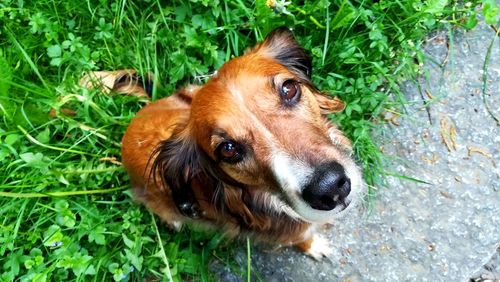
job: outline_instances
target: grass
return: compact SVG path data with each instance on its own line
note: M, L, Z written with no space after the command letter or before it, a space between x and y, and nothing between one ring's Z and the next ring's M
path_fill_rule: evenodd
M364 169L366 181L373 186L383 185L383 156L370 134L379 127L381 112L386 108L400 106L404 99L397 86L400 81L418 76L418 64L424 59L419 46L424 36L444 23L452 26L471 28L475 26L478 1L467 4L440 0L418 1L305 1L298 4L283 1L201 0L167 2L156 0L143 1L45 0L36 1L7 0L0 2L0 281L91 280L110 281L154 279L179 281L183 279L209 281L215 278L206 269L210 260L219 260L250 280L249 266L231 264L232 245L226 243L217 235L185 230L174 234L144 208L134 203L128 190L128 178L120 163L120 140L129 121L144 102L135 97L113 96L76 86L81 74L88 71L134 68L142 73L151 72L160 80L154 91L154 99L166 96L175 89L187 83L201 83L224 62L260 40L274 27L285 25L293 28L299 40L313 54L315 70L313 80L322 89L342 98L348 105L343 113L331 116L354 141L356 155ZM483 1L483 15L494 18L498 10L494 1Z

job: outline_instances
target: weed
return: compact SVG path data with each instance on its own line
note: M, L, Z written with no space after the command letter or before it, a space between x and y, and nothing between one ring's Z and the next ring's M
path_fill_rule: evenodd
M319 0L294 3L283 1L196 0L167 2L156 0L135 1L55 0L25 1L3 0L0 7L0 281L127 280L160 279L179 281L185 278L204 281L213 279L206 266L214 254L224 259L231 256L231 245L221 245L220 235L184 230L174 234L146 210L132 201L128 186L128 178L120 163L120 140L128 123L143 103L139 98L105 94L75 86L81 74L88 71L134 68L142 73L153 72L160 82L153 95L154 99L166 96L176 88L190 82L201 82L231 57L239 55L275 27L285 25L293 28L299 40L312 53L315 69L313 80L321 89L341 97L348 105L345 112L331 116L354 141L356 155L364 168L367 182L378 186L384 173L381 154L371 136L377 125L379 113L389 104L404 101L397 84L419 72L418 65L423 59L420 44L427 33L445 23L472 29L475 25L478 2L464 3L438 0L376 1ZM494 1L484 0L482 12L490 24L494 24L499 10Z

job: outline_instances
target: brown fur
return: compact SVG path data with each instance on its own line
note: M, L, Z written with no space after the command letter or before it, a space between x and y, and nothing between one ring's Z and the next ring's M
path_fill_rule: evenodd
M318 91L310 82L311 60L286 29L278 29L268 36L264 42L252 48L244 55L227 62L204 86L190 86L168 97L149 104L139 111L129 126L123 138L122 151L123 163L129 173L135 197L169 224L178 227L183 223L197 224L224 229L229 236L250 235L257 239L288 245L295 244L306 253L311 246L312 236L316 225L286 213L281 205L288 204L269 167L274 145L303 162L313 165L320 164L326 157L340 159L345 157L350 149L350 142L326 119L325 114L341 111L345 105L337 98L333 99ZM238 164L229 164L218 161L214 152L215 146L228 137L248 146L248 157ZM297 105L287 108L280 99L276 88L286 79L293 79L299 82L302 95ZM332 132L338 147L338 151L332 151ZM273 144L269 144L269 135L266 131L272 132ZM120 91L112 84L108 88Z

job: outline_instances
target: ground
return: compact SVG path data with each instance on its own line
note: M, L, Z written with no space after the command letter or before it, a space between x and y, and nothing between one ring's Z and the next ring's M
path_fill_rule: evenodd
M382 149L391 160L387 164L387 171L393 174L386 188L379 187L377 197L368 208L364 207L324 232L335 250L332 256L319 263L292 249L268 250L264 247L255 247L252 254L252 264L255 275L264 281L445 281L464 281L470 279L489 281L500 280L498 249L500 241L500 144L499 125L487 111L485 100L494 116L500 116L500 38L490 26L483 24L472 31L442 31L429 36L425 48L429 58L424 65L421 79L403 84L404 94L409 103L400 115L387 113L387 118L393 120L376 133ZM214 261L211 267L223 281L237 281L242 280ZM482 93L484 61L489 47L495 37L487 70L487 85L484 98ZM234 258L243 268L246 264L246 252L242 249Z

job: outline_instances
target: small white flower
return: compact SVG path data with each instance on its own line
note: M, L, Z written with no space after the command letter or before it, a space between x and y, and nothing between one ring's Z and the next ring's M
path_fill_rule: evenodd
M50 245L50 246L54 248L61 246L63 243L60 241L56 241L54 242Z

